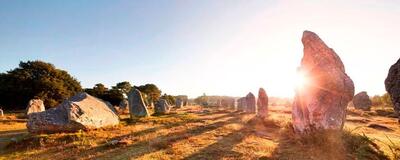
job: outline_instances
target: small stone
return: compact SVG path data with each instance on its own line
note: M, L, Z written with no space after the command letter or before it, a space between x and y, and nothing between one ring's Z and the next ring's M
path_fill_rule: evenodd
M367 92L364 91L359 93L354 96L352 102L353 100L353 104L356 110L357 109L358 109L366 111L370 111L372 103L367 93Z
M158 114L165 114L169 113L170 109L170 107L167 101L168 100L162 99L160 99L160 101L159 99L155 105L155 113Z
M249 92L245 99L246 99L246 112L249 113L257 113L256 99L254 95L255 94L253 94L250 92Z
M32 114L30 113L41 112L45 111L45 107L43 101L39 99L33 99L28 102L27 111L27 115Z

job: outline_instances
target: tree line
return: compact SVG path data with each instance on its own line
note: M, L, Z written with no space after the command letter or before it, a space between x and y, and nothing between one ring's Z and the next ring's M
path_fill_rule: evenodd
M175 97L167 94L161 95L162 91L154 84L148 84L137 86L133 86L130 82L126 81L120 82L110 88L108 88L101 83L95 84L93 88L83 88L78 80L70 75L67 71L56 68L53 64L37 60L33 61L20 62L18 67L4 73L0 73L0 107L7 110L16 110L25 109L26 106L29 100L34 98L38 98L44 101L45 106L48 108L55 107L63 101L80 92L84 91L91 95L109 102L114 105L118 105L129 93L131 89L135 88L139 90L143 93L145 102L149 105L161 98L165 98L170 103L175 103Z

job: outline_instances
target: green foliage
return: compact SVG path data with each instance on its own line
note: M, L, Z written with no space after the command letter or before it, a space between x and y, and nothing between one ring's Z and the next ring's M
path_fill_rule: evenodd
M161 99L163 99L167 100L167 102L171 105L175 104L175 100L176 100L174 96L166 94L165 93L162 97L161 95Z
M124 99L123 92L115 87L114 86L112 90L111 88L110 90L103 85L104 84L98 83L100 84L96 84L93 88L85 89L85 93L86 92L91 95L99 98L109 102L113 105L119 105L120 102Z
M206 94L204 92L203 95L198 97L194 99L194 102L201 105L205 106L209 105L206 103L208 102L208 98Z
M157 101L160 98L161 94L161 90L154 84L144 84L146 85L136 86L134 87L136 88L141 92L147 95L145 97L146 100L145 100L149 105L149 103Z
M377 106L388 107L393 108L393 106L390 95L387 93L383 94L382 96L376 95L371 98L372 104L373 106Z
M4 106L5 109L13 109L11 110L25 109L26 105L31 98L39 98L43 100L46 107L53 107L82 90L80 83L65 71L56 68L52 64L41 61L28 61L26 62L20 62L19 67L5 73L0 74L0 105Z
M382 103L383 105L387 107L393 107L393 103L392 103L390 95L387 93L386 93L381 97Z
M132 88L132 86L129 82L125 81L123 82L117 83L116 86L112 87L113 89L120 90L123 94L127 95L130 91Z
M376 95L372 97L371 100L373 106L381 106L383 104L382 101L381 96L377 95Z

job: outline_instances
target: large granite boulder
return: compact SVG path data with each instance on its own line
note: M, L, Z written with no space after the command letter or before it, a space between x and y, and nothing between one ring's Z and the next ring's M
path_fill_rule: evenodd
M29 114L37 112L41 112L45 111L45 107L43 101L39 99L31 99L28 103L26 111L28 112L25 114L29 115Z
M268 97L266 91L262 88L259 89L259 90L257 102L257 107L258 111L257 115L263 118L267 116L268 116Z
M399 123L400 121L400 57L397 62L390 67L388 75L385 81L385 86L386 90L390 96L393 104L395 113L399 116Z
M155 105L155 113L158 114L165 114L169 113L170 109L170 105L168 104L167 100L164 99L160 99L160 101L159 99Z
M293 126L296 131L302 133L315 130L316 129L342 129L345 121L346 113L346 107L348 102L352 100L354 93L354 86L353 82L345 72L344 66L338 55L330 48L314 33L309 31L305 31L302 38L302 42L304 46L304 53L301 65L298 69L299 74L304 75L307 79L308 83L305 84L296 88L296 95L293 103L292 112L292 116Z
M367 92L364 91L359 93L354 96L352 101L353 101L354 108L357 109L363 110L365 111L369 111L371 108L372 102L369 97L367 93Z
M61 104L55 108L50 109L43 112L30 113L27 125L28 131L32 133L44 133L67 132L74 132L80 130L85 130L109 126L115 125L119 125L119 117L112 111L112 106L108 105L103 101L88 94L82 92L66 100Z
M183 106L183 99L179 98L176 99L176 103L175 107L178 108L182 108Z
M255 94L253 94L250 92L249 92L246 97L245 100L246 98L246 112L249 113L257 113L256 99L254 95Z
M130 93L128 95L129 106L129 110L131 118L136 117L144 117L149 116L149 113L144 102L141 92L137 89L132 89Z

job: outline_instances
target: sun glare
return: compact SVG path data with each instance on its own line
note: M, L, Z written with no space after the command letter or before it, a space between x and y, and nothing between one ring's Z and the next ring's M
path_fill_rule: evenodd
M304 72L300 71L299 72L298 71L294 80L295 88L298 89L302 89L307 85L309 84L309 80L307 76Z

